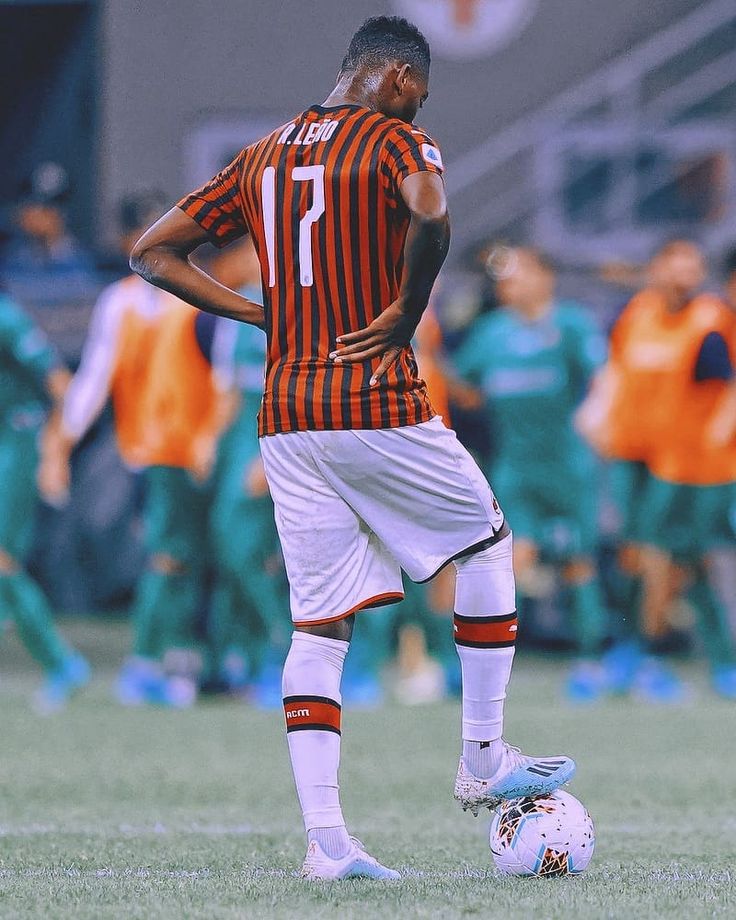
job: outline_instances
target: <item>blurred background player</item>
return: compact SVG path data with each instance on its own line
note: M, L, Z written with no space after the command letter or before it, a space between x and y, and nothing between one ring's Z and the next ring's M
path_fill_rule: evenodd
M133 275L105 288L95 307L81 363L64 400L60 464L67 467L71 451L92 425L111 395L119 450L127 466L143 470L145 540L149 563L138 583L132 613L134 636L132 656L123 668L115 689L123 704L156 703L166 705L187 705L193 702L200 661L194 651L194 628L206 559L208 496L205 484L214 461L217 434L222 423L223 408L210 361L215 321ZM127 248L161 211L160 196L153 192L124 201L121 207L122 245Z
M28 651L43 669L46 677L35 701L42 712L60 708L73 691L87 682L89 675L88 663L60 637L54 624L49 603L42 589L23 566L32 535L37 497L37 471L43 492L53 491L53 484L45 475L45 465L39 466L39 452L48 453L57 437L60 408L70 377L45 335L22 309L0 291L0 482L0 621L11 620ZM47 423L49 403L53 408Z
M698 630L711 667L712 686L720 695L736 698L736 671L732 637L713 575L713 554L722 549L732 550L736 539L731 512L736 466L736 386L733 381L734 314L717 296L699 293L707 274L703 253L695 244L678 239L663 246L650 263L650 284L629 303L612 331L610 361L601 374L590 402L581 416L581 428L604 455L620 460L615 471L616 497L622 509L624 541L630 536L642 545L634 561L643 583L640 625L646 655L642 661L634 646L620 668L620 689L633 689L639 696L656 701L675 702L684 696L681 682L662 660L672 603L683 585L696 611Z
M593 377L605 358L605 342L588 312L581 305L555 298L555 270L541 253L532 249L499 247L489 261L496 278L496 291L502 308L479 319L453 361L459 373L479 386L494 435L494 451L488 475L508 513L514 534L514 564L519 594L531 596L538 592L534 577L540 560L550 563L560 570L570 601L575 649L578 660L568 676L567 691L572 700L594 700L606 690L606 679L598 660L607 628L595 560L598 524L597 475L595 458L573 428L573 416Z
M291 626L288 610L288 593L273 515L273 508L258 447L257 414L263 394L266 342L264 331L252 326L220 318L215 336L214 363L221 388L233 396L232 420L218 444L218 453L213 475L210 527L215 584L208 621L208 634L213 655L212 676L232 692L249 691L257 704L268 707L281 706L281 670L290 640ZM260 267L252 242L248 239L222 252L212 261L211 272L221 283L255 301L261 302Z

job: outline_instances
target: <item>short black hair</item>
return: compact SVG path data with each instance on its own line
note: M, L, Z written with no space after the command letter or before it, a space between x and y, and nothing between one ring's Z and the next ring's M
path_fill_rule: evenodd
M342 63L341 72L351 72L362 66L373 68L384 65L389 61L396 60L409 64L423 76L428 77L431 60L429 44L419 29L403 17L393 16L378 16L367 19L354 34Z

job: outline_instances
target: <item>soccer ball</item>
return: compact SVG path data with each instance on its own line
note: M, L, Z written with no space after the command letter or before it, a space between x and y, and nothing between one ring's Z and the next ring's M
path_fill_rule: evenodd
M593 854L595 843L595 832L591 816L581 802L567 792L558 790L548 795L512 799L503 803L495 813L490 830L490 846L495 864L500 871L507 875L544 877L579 874L587 868Z

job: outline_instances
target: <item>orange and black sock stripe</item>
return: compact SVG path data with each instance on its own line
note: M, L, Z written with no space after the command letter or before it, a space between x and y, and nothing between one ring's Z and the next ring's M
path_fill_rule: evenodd
M486 648L490 649L511 647L515 646L518 623L516 611L503 616L471 617L454 614L454 638L457 645L475 648Z
M305 730L328 731L341 734L341 706L335 701L326 697L310 695L290 696L283 699L287 733Z

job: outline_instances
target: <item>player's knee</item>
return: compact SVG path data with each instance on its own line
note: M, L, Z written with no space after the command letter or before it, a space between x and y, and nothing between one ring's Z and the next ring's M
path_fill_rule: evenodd
M303 632L323 638L333 639L347 642L351 641L354 626L355 614L330 623L311 625L295 625L295 629L299 632Z
M0 574L5 576L14 574L19 570L20 566L19 562L9 553L0 547Z
M184 574L187 568L186 564L181 560L167 553L155 553L150 559L149 564L151 569L159 574L168 575L173 575Z
M567 563L563 569L563 577L566 582L572 585L578 585L586 583L592 580L595 576L595 566L591 558L576 558Z
M515 610L515 586L512 553L512 539L511 534L498 543L455 561L457 575L455 595L455 612L462 616L492 616L510 613Z

